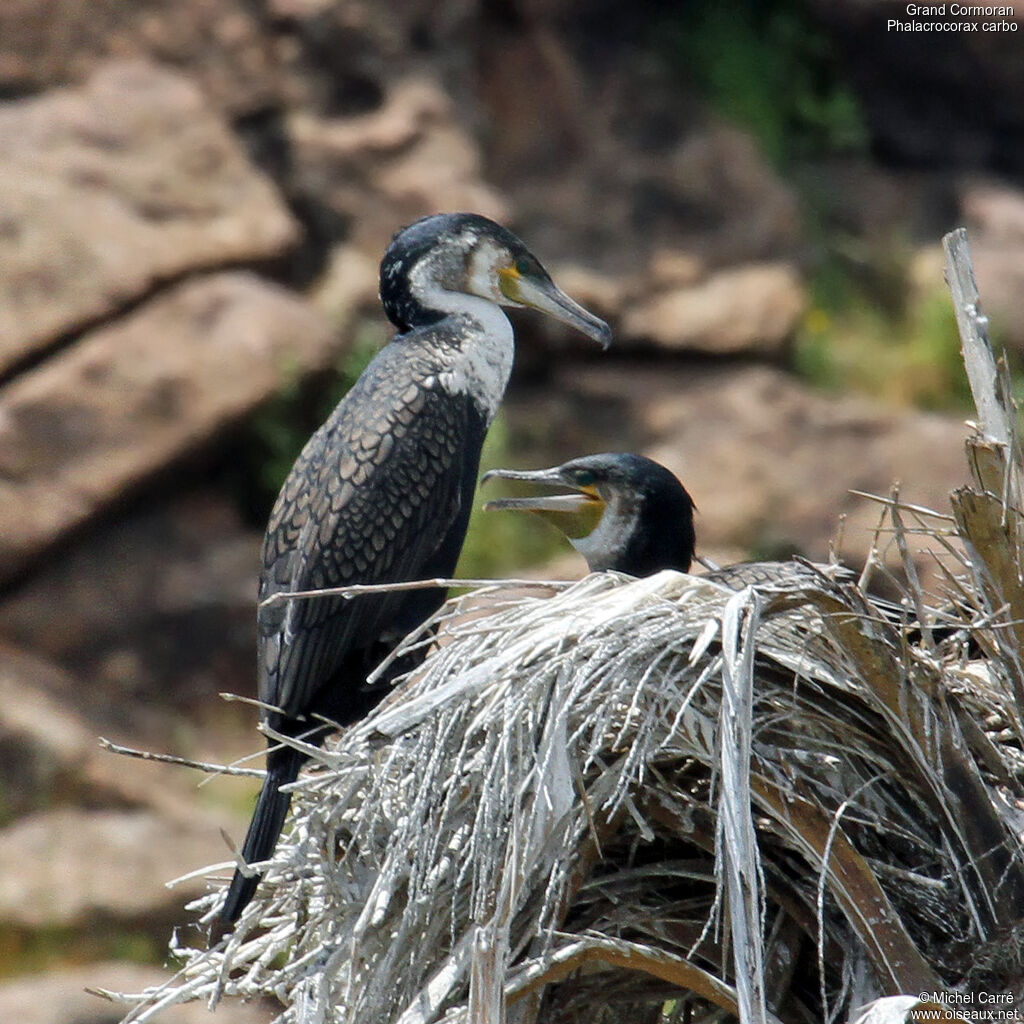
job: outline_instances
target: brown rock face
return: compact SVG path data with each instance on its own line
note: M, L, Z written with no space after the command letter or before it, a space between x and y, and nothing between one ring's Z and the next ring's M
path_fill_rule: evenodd
M0 6L0 83L7 92L32 92L49 86L80 82L100 65L113 58L151 58L186 70L218 107L237 114L262 108L279 90L279 75L272 44L252 5L242 0L92 0L88 4L73 0L48 0L44 5L32 0L5 0Z
M119 788L113 794L95 770L100 761L95 731L54 694L73 692L77 681L41 659L4 647L0 651L0 782L4 795L4 818L24 815L36 808L76 798L92 802L123 803L126 796ZM108 756L106 767L114 767Z
M798 274L788 264L755 264L722 271L696 284L683 286L659 293L633 307L622 321L625 337L651 340L661 347L721 355L744 353L780 356L806 305L805 293Z
M470 210L500 221L507 219L509 208L498 192L482 181L479 149L460 123L450 98L430 76L412 76L391 84L380 109L355 117L323 117L307 111L296 112L286 122L295 165L293 187L305 194L311 194L351 225L350 242L378 256L395 230L425 214L448 210Z
M0 646L0 791L4 793L3 821L20 818L40 808L73 805L90 810L147 810L173 821L187 821L195 810L194 776L176 766L130 761L100 747L99 735L121 742L135 724L114 723L112 719L132 716L111 706L116 700L128 705L144 703L135 697L106 695L105 707L100 707L101 696L92 692L93 679L85 675L73 675L40 658L4 644ZM180 727L180 721L150 699L148 713L162 725L159 743L164 743L169 732Z
M285 251L297 238L297 226L269 181L253 168L226 126L189 81L139 62L102 68L83 88L59 90L0 108L0 135L5 141L0 160L0 266L0 373L59 337L136 300L158 282L195 269L268 259Z
M168 974L160 969L130 963L102 962L78 967L71 967L0 983L0 1020L23 1024L119 1024L127 1010L122 1004L104 1001L94 993L98 989L118 993L135 993L166 982ZM264 1004L226 1000L219 1004L214 1019L203 1001L164 1008L160 1014L161 1024L224 1024L269 1024L280 1011Z
M190 869L209 864L226 853L214 816L204 818L195 812L191 821L175 821L145 810L90 812L70 807L26 816L0 832L0 853L5 863L22 865L20 872L5 872L0 881L0 917L7 925L27 929L49 926L84 927L95 919L129 921L145 918L161 908L176 914L183 897L197 897L206 889L201 878L184 883L180 891L172 892L163 883Z
M0 391L0 578L10 578L34 555L151 474L189 452L244 415L279 386L285 373L324 365L336 350L335 338L324 320L295 295L241 271L183 283L111 326L97 330Z
M7 642L51 659L78 678L90 680L87 687L70 684L53 688L61 703L87 714L96 724L93 732L125 731L158 747L165 741L168 716L208 706L218 691L249 693L254 687L256 579L261 533L244 527L231 500L211 492L189 493L164 505L139 509L87 531L74 546L42 565L0 604L0 743L5 719L3 688L8 677L17 688L2 645Z

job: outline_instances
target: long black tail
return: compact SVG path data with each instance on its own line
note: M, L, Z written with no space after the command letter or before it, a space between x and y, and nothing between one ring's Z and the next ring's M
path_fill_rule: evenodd
M305 756L291 746L284 746L268 752L267 774L260 792L242 849L242 856L247 865L267 860L272 855L283 827L291 799L290 793L282 793L279 789L295 780ZM226 897L213 926L214 934L223 934L234 924L255 893L261 877L255 874L247 875L236 869Z

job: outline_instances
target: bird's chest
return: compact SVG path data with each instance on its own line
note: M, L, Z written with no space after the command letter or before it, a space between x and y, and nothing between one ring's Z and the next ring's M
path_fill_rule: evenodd
M476 319L464 322L459 326L456 343L448 348L436 375L439 385L450 394L468 395L476 405L487 425L491 423L502 401L512 368L514 355L514 342L511 324L501 311L495 307L496 316L490 317L483 323Z

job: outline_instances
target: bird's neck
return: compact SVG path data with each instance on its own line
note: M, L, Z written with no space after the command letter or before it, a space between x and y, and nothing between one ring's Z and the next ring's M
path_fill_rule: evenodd
M570 539L573 545L586 560L590 571L599 571L607 569L628 570L620 562L621 555L628 549L630 540L637 526L638 510L634 505L615 500L607 505L606 509L595 529L585 537Z
M514 354L514 336L511 323L499 305L479 296L445 289L434 283L414 280L412 287L406 289L402 315L399 319L385 303L389 317L406 330L399 342L423 345L432 352L434 360L439 364L438 383L451 394L466 395L474 402L487 425L491 423L502 401L511 371Z
M591 571L612 569L643 577L666 567L687 573L692 563L695 540L690 505L674 501L652 505L649 496L641 496L628 499L618 497L609 503L598 525L588 536L570 540L584 557Z
M440 383L450 393L467 395L473 400L488 426L493 421L503 398L511 372L514 356L514 338L512 326L502 309L494 303L473 296L459 295L460 300L432 336L439 340L439 352L446 367L439 376Z

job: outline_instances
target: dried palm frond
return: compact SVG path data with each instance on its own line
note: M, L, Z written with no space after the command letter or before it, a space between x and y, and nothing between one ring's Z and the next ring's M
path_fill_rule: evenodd
M309 749L314 768L294 785L292 822L232 938L213 951L177 946L184 968L165 987L140 998L126 1020L142 1022L182 999L276 994L283 1002L282 1022L665 1022L739 1018L745 1021L837 1021L868 1000L952 990L1020 993L1024 983L1024 731L1020 645L1024 608L1018 543L1023 532L1010 434L1005 443L980 434L974 441L1001 467L1003 488L993 493L982 482L955 496L955 523L889 498L883 535L905 553L925 535L939 549L945 593L927 596L911 574L905 624L838 568L797 562L770 566L763 582L734 591L710 579L667 572L639 581L603 572L537 597L486 587L447 605L436 624L439 638L421 669L366 719L323 750ZM900 1020L918 1002L887 999L868 1012ZM209 913L222 899L219 888L198 905Z

